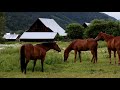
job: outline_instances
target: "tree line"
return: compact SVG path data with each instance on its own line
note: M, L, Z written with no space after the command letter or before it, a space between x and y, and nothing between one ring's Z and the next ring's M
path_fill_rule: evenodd
M72 23L67 25L66 28L66 33L69 33L67 35L68 39L80 39L83 38L81 39L90 38L95 38L98 34L98 33L102 31L103 32L108 33L106 34L110 34L114 36L120 36L120 21L115 20L117 21L110 20L100 19L95 19L91 21L89 26L85 28L86 27L82 27L84 26L78 23Z

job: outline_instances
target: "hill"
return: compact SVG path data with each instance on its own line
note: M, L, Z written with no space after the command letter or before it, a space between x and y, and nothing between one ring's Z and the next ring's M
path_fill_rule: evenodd
M55 20L59 25L65 29L66 25L70 24L68 23L72 23L76 22L82 24L85 22L89 22L94 19L109 19L116 20L116 19L103 13L95 12L5 12L6 22L6 32L15 32L28 30L31 25L38 19L36 18L51 18Z

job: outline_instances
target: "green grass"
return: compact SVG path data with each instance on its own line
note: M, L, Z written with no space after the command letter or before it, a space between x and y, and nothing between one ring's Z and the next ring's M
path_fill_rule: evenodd
M120 78L120 65L119 67L117 63L115 66L114 62L113 53L112 56L112 63L110 66L109 61L108 54L106 44L104 41L101 41L97 43L99 43L98 50L98 63L96 64L94 64L90 61L92 57L90 51L82 51L81 56L82 56L82 60L81 64L80 61L78 57L77 56L77 61L78 62L74 63L74 51L71 51L68 59L67 62L64 62L63 59L63 55L64 49L71 43L69 42L57 42L60 47L62 50L59 54L57 51L51 50L47 52L46 58L44 64L44 72L41 72L41 64L39 59L36 64L35 70L36 71L32 72L33 63L32 59L29 63L27 67L27 73L25 76L20 70L19 57L19 51L21 44L19 43L17 43L18 47L16 47L10 46L0 50L0 78ZM118 62L118 58L117 56L117 60Z

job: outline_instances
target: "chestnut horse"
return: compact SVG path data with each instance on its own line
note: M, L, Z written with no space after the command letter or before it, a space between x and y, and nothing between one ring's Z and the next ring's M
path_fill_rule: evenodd
M74 62L76 62L77 52L79 53L80 63L81 61L81 51L85 51L90 50L93 56L91 61L91 63L94 58L94 63L97 63L97 45L98 45L97 41L93 40L95 39L89 38L91 39L77 39L72 42L65 50L64 53L64 63L66 61L68 57L71 50L74 50L75 53Z
M33 70L31 71L34 71L34 68L36 64L37 59L41 59L42 71L43 73L43 63L45 59L46 53L48 51L51 49L53 49L59 52L61 52L61 50L58 45L54 42L52 43L47 43L37 44L33 46L32 44L25 44L21 46L20 51L20 59L21 71L25 73L26 75L26 69L27 65L30 60L34 60Z
M118 62L119 66L120 64L120 36L117 36L115 37L111 35L105 34L107 33L100 32L95 39L95 40L99 41L97 40L103 39L107 42L107 46L110 60L110 65L111 63L111 51L115 52L114 53L115 63L116 65L116 50L118 54L119 59Z

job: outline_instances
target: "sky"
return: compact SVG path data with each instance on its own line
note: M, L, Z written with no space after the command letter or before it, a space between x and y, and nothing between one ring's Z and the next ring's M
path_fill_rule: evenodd
M120 12L101 12L107 14L108 14L108 15L113 17L117 19L118 20L120 20Z

